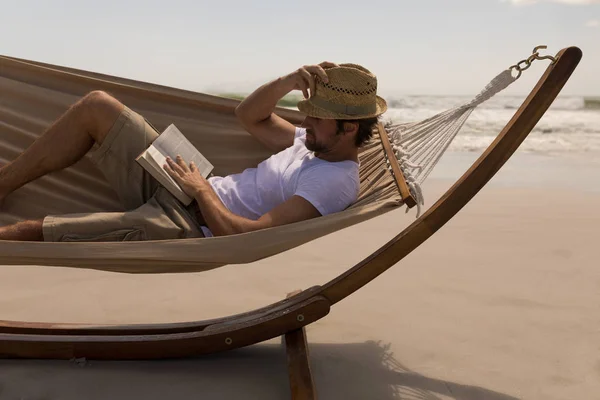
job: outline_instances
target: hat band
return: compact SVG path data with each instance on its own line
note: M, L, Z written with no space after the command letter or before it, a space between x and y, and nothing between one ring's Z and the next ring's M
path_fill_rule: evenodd
M361 115L374 114L377 110L377 104L361 105L345 105L331 102L320 97L314 97L310 99L310 102L319 107L332 112L348 115Z

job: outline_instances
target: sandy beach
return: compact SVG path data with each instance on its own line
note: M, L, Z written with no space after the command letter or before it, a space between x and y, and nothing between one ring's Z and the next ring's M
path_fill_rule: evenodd
M370 284L334 307L328 316L307 328L315 383L320 399L492 399L595 399L600 391L600 316L600 277L598 239L600 220L600 164L597 157L552 158L518 153L464 210L415 252ZM130 275L47 267L0 267L0 320L108 323L166 322L204 319L245 311L279 300L292 291L327 282L374 251L414 220L415 212L397 211L317 240L277 256L247 265L234 265L198 274ZM223 398L289 399L285 354L278 339L229 353L189 359L141 362L0 360L0 399L152 399ZM474 154L450 154L424 187L428 207L468 165Z

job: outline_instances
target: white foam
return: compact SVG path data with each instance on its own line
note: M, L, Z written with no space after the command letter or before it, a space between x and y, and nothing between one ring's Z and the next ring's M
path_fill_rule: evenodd
M600 153L600 111L583 108L584 101L582 97L564 97L557 99L541 119L520 148L520 151L548 154L575 153L584 153L595 154ZM449 151L482 151L488 146L512 117L524 98L512 97L497 97L491 99L473 112L463 128L450 147ZM419 121L468 101L468 97L407 96L387 102L398 107L390 108L385 117L393 122Z

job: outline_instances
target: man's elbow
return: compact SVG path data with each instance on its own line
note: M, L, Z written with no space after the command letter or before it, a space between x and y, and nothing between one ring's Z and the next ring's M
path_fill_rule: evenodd
M243 101L236 106L234 111L236 116L240 117L243 113L245 108L244 103Z
M249 220L242 223L232 224L214 229L212 232L214 236L226 236L245 233L260 229L260 224L256 221Z
M238 120L243 123L246 117L246 111L243 102L239 104L238 104L235 109L234 112Z
M235 114L238 121L246 130L251 131L254 126L258 123L253 116L245 106L241 102L235 109Z
M245 100L238 104L235 109L234 113L240 123L247 129L256 127L262 124L267 121L273 116L270 112L268 115L263 115L253 107L245 103Z
M240 233L242 233L239 229L235 229L237 228L232 226L229 226L225 227L221 227L213 229L211 229L213 236L217 237L224 236L228 236Z

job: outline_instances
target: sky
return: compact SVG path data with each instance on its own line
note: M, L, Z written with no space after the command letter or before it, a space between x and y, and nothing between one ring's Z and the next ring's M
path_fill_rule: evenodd
M303 65L329 61L338 63L351 62L363 65L377 75L380 95L475 95L497 74L511 65L529 56L536 45L548 45L542 54L554 54L566 46L580 46L584 55L578 68L563 90L563 95L600 96L600 0L374 0L364 1L344 0L257 1L239 0L206 1L200 0L126 0L114 1L56 0L52 1L0 0L0 54L60 65L208 93L237 92L247 93L264 83L295 70ZM548 65L548 61L538 61L504 93L518 95L527 94Z

